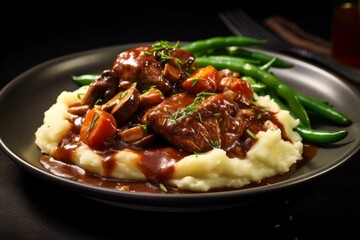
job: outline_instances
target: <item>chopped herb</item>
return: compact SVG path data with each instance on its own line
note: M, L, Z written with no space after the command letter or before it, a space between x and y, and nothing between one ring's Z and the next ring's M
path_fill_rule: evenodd
M174 58L176 66L179 67L181 67L182 63L183 64L182 60L178 58Z
M180 109L177 109L177 111L175 113L171 114L171 118L175 121L177 121L179 113L180 113Z
M164 184L160 183L159 186L159 187L163 192L167 192L168 191Z
M148 51L143 51L141 52L145 55L152 55L152 52Z
M163 108L163 109L165 112L166 113L169 115L173 115L172 114L167 108Z
M202 118L200 112L197 113L197 118L200 123L202 123Z
M170 116L171 120L176 122L177 121L185 117L187 117L191 114L196 110L199 109L198 104L203 101L206 97L214 95L216 93L212 93L202 92L198 94L197 94L194 100L191 104L184 108L180 109L178 109L174 112L173 113L168 110L167 108L163 108L164 112L168 114ZM200 122L202 122L202 119L200 115L199 114L201 113L198 113L197 117ZM163 124L164 126L164 121Z
M93 118L90 124L87 129L87 133L86 138L87 140L88 138L90 134L90 133L94 127L101 114L101 112L99 112L94 116L93 117Z
M123 91L120 95L118 99L123 99L121 98L125 97L128 92L129 91Z
M198 82L198 81L202 80L206 80L203 78L197 77L192 79L193 81L193 82L191 86L192 87L194 87Z
M175 49L179 47L179 41L177 41L175 45L171 45L168 41L160 40L152 44L152 48L151 51L142 51L142 53L147 55L151 55L155 52L156 56L160 57L160 61L163 62L167 61L171 59L172 59L171 50ZM182 61L178 58L174 58L177 65L181 65L182 63Z
M216 93L206 92L201 92L196 95L198 97L203 97L204 98L210 96L214 96L215 94Z
M197 94L193 102L181 111L183 117L189 116L192 112L198 109L200 108L197 106L200 102L204 101L206 97L215 95L215 93L203 92Z
M146 132L147 130L147 125L145 124L139 124L139 126L141 126Z
M257 139L254 133L253 133L248 129L246 129L246 133L252 138L256 140Z
M228 77L230 78L230 81L228 81L227 86L228 88L233 81L233 76Z
M142 93L144 93L151 89L156 87L156 85L148 85L143 89Z
M161 51L165 49L171 49L178 48L179 44L179 41L177 41L175 45L171 45L168 41L160 40L158 41L157 41L151 46L153 47L152 51L157 52L157 51Z
M184 75L189 77L190 75L191 77L191 73L187 72L184 72Z
M210 140L210 144L215 148L218 148L220 145L219 141L214 140Z
M199 152L194 152L194 154L197 158L199 154L202 154Z
M94 104L95 105L96 105L103 100L100 98L96 100Z
M270 61L263 65L259 67L260 69L265 71L269 70L272 65L277 59L277 57L273 57Z
M161 50L163 51L158 52L160 56L161 62L164 62L171 59L172 57L172 55L168 52L164 51L166 50Z

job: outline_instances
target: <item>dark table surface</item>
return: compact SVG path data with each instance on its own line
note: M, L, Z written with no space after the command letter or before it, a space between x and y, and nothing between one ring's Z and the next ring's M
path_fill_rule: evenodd
M359 223L360 211L360 187L358 174L360 167L360 155L358 154L335 170L327 173L296 189L262 199L256 202L233 208L214 211L188 212L156 212L129 209L107 205L81 196L42 180L25 171L2 153L0 155L0 239L118 239L139 237L145 234L151 238L193 237L198 236L203 238L215 236L232 237L238 239L315 239L319 236L323 239L330 237L334 239L360 239ZM12 18L1 17L2 35L0 79L2 87L22 72L49 59L76 52L106 46L137 42L151 42L157 40L188 41L220 35L230 35L231 33L216 15L219 10L241 6L257 19L261 20L270 15L279 14L295 22L308 32L329 39L330 31L331 5L325 1L314 3L307 1L296 7L291 3L282 6L276 1L262 5L252 4L229 4L225 1L222 6L215 6L207 2L203 7L193 6L191 2L184 2L172 7L161 1L129 7L100 0L96 5L66 4L49 3L40 5L10 4L9 10Z

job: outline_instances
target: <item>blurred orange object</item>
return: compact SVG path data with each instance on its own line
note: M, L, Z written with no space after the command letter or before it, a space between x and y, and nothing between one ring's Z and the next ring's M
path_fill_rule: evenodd
M349 1L344 0L340 1L336 1L334 8L332 24L331 47L331 56L337 60L343 63L356 68L360 68L360 0Z

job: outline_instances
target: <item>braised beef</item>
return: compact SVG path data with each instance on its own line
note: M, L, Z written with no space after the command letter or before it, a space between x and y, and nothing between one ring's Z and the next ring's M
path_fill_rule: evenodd
M148 127L161 135L174 145L189 152L204 152L212 149L216 147L226 150L231 149L242 134L245 126L237 103L227 97L223 94L217 94L207 97L197 97L185 92L173 96L163 101L163 102L149 110L147 114L147 123Z
M118 74L120 81L127 81L133 83L137 82L137 87L141 92L154 84L163 94L170 95L176 83L182 78L184 74L192 64L194 60L193 54L178 48L161 50L161 52L152 52L153 46L142 46L140 47L136 47L120 53L115 60L112 68L114 72Z

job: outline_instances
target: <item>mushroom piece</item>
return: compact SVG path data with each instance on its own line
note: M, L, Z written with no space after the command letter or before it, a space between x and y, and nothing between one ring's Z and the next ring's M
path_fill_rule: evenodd
M141 105L149 107L153 106L160 103L161 102L165 99L165 97L161 91L159 89L155 88L151 88L149 89L143 93L141 95L140 101Z
M151 134L149 134L143 126L139 125L136 126L122 131L118 134L118 135L121 141L122 141L130 145L131 145L139 147L151 144L154 140L155 139L155 135Z
M138 108L140 104L140 93L135 86L131 86L131 87L123 91L118 92L116 95L105 104L103 105L102 109L106 111L111 113L115 118L118 126L122 126L126 124L126 123L132 116L136 111Z
M81 105L87 105L91 108L93 107L95 103L103 104L110 100L118 91L118 88L119 82L117 74L111 70L104 70L98 79L91 83L88 90L85 95L82 99L81 101Z
M71 114L79 116L84 116L87 112L90 109L88 105L74 105L76 106L72 106L68 108L68 112Z

